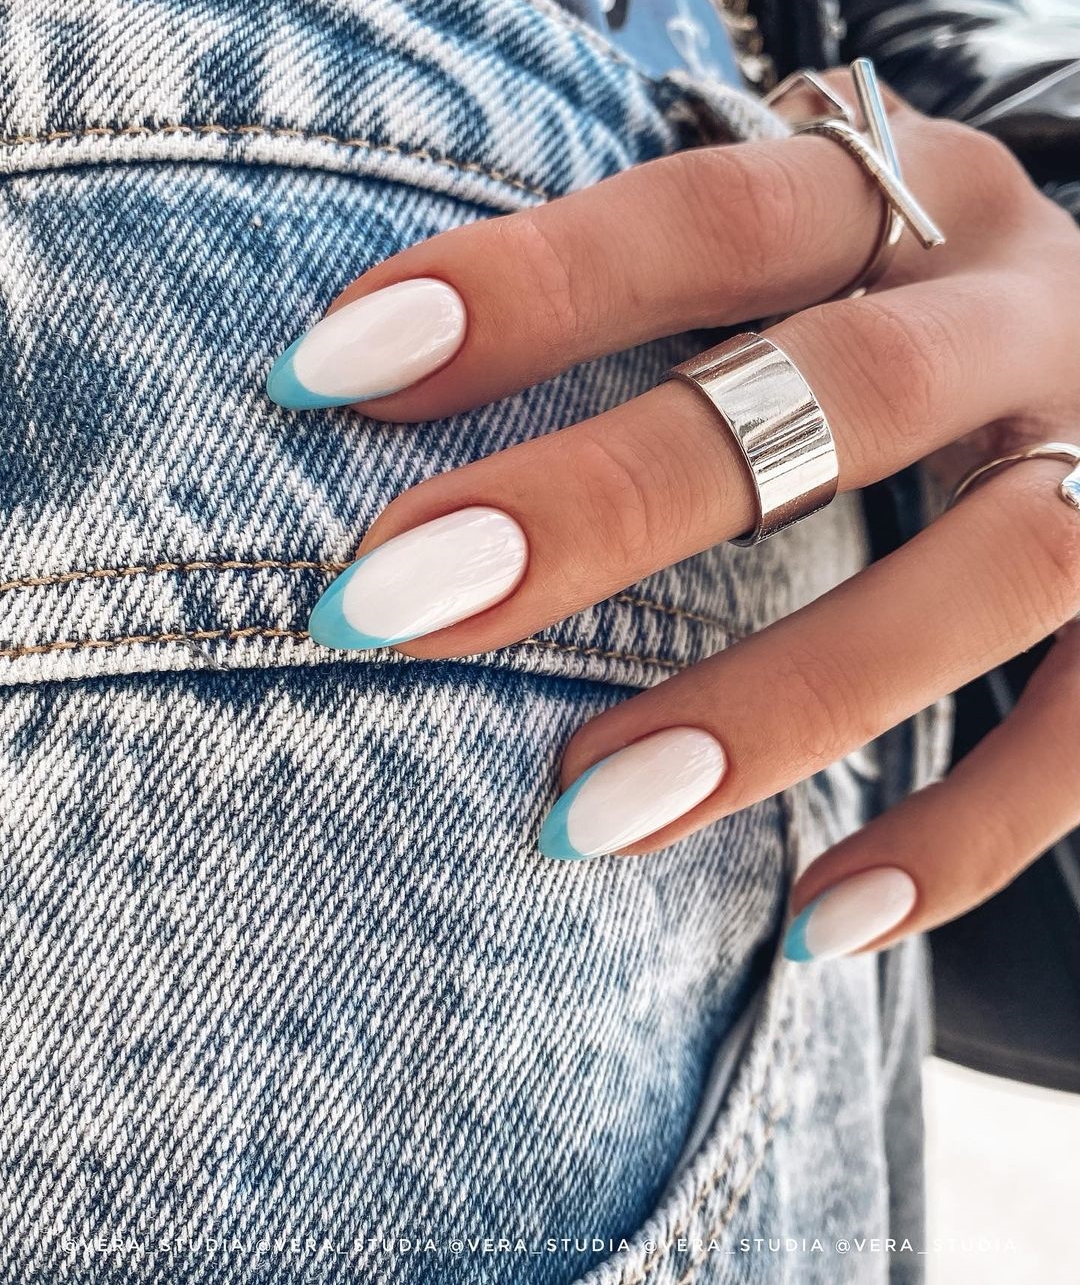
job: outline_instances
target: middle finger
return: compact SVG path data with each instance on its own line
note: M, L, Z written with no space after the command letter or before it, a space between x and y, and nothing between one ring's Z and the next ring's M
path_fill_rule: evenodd
M663 568L752 528L755 516L753 483L733 439L710 404L691 387L667 383L599 417L512 448L425 482L394 500L370 528L355 561L319 601L310 621L312 637L326 645L353 648L393 645L410 655L433 658L470 654L508 645ZM978 426L1052 402L1071 364L1057 348L1071 337L1045 334L1033 319L1053 313L1026 294L1025 318L1006 304L1019 290L1003 268L996 276L969 274L896 288L865 299L836 301L790 317L767 332L803 373L829 419L837 447L841 489L853 489L885 477Z

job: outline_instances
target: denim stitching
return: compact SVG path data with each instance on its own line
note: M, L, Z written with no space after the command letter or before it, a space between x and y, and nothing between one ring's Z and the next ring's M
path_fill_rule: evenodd
M165 561L151 564L138 564L115 568L94 568L13 579L0 583L0 593L98 580L114 580L154 574L188 574L206 571L225 572L252 572L271 570L319 571L336 574L345 570L351 563L319 560L263 558L249 561L228 559L220 560ZM717 628L723 631L730 641L741 640L747 632L722 619L672 606L648 597L623 592L612 596L612 600Z
M350 564L346 563L302 559L282 560L266 558L249 561L237 560L193 560L188 562L166 561L150 564L140 564L114 568L100 568L82 569L48 575L27 577L0 582L0 592L67 584L90 580L109 580L133 577L138 575L171 573L184 574L201 571L315 570L337 573L342 571Z
M667 1260L675 1243L684 1236L697 1213L715 1191L724 1177L728 1163L738 1145L747 1140L748 1124L725 1147L717 1160L710 1179L698 1194L668 1240L638 1273L624 1281L624 1285L638 1285ZM710 1240L727 1225L739 1202L750 1188L747 1183L752 1182L764 1162L771 1138L791 1104L791 1087L769 1117L769 1124L753 1157L753 1163L743 1185L734 1191L724 1210L723 1219L705 1239ZM746 1106L746 1116L750 1118L771 1086L771 1079L766 1079L765 1083L755 1092ZM690 1266L690 1276L684 1276L677 1285L685 1285L701 1265L699 1261ZM775 1050L780 1045L780 1034L786 1034L789 1028L785 1026L772 1043Z
M762 1136L760 1147L756 1151L751 1165L742 1183L733 1193L721 1216L702 1239L706 1241L715 1240L728 1226L738 1207L749 1191L763 1163L770 1144L780 1123L790 1107L790 1095L787 1095L779 1107L769 1117L767 1126ZM702 1257L689 1265L687 1270L676 1285L689 1285L707 1260Z
M222 628L195 631L188 633L179 632L133 635L112 639L60 640L45 643L0 649L0 659L11 659L60 651L87 649L107 649L125 645L214 640L218 639L237 640L249 637L287 638L300 639L308 637L307 631L289 630L272 626L249 626L231 629Z
M63 141L80 141L90 138L154 137L175 135L252 136L299 139L306 142L323 142L352 149L422 161L463 173L478 174L519 191L548 200L554 199L548 189L476 162L466 162L421 148L411 149L362 137L341 137L330 133L314 132L292 127L273 127L253 124L241 125L224 125L211 122L196 124L173 123L157 126L132 124L120 127L89 127L79 130L52 131L39 135L22 135L0 136L0 147L15 147Z
M178 642L195 642L219 640L233 641L253 637L288 638L300 641L310 638L307 630L290 630L273 626L247 626L229 629L225 628L155 634L132 635L113 639L64 640L0 649L0 659L12 660L24 657L54 652L95 649L101 650L119 647ZM528 638L503 650L510 652L516 647L554 650L582 656L647 664L678 671L684 667L681 663L661 657L655 657L562 643L556 641Z
M641 1285L655 1269L666 1262L676 1242L686 1234L697 1213L715 1191L724 1176L735 1149L745 1141L753 1115L775 1080L766 1072L766 1077L747 1102L743 1115L748 1121L725 1145L712 1168L711 1175L688 1209L679 1220L668 1239L638 1271L621 1281L621 1285ZM751 1182L764 1161L770 1140L791 1104L792 1086L789 1081L787 1091L769 1117L768 1126L753 1157L753 1162L745 1182ZM745 1185L734 1192L724 1210L723 1220L715 1231L723 1231L730 1218L730 1214L749 1188ZM783 1037L795 1029L796 1021L780 1022L771 1047L778 1051ZM690 1276L682 1276L677 1285L687 1285ZM702 1265L690 1263L690 1275Z
M679 619L683 619L718 627L726 633L731 642L740 640L753 631L740 629L721 619L667 605L655 600L627 593L614 594L614 600L636 606L655 610Z
M621 1285L641 1285L655 1269L668 1261L674 1244L687 1233L698 1212L723 1179L735 1149L747 1140L750 1124L758 1107L774 1084L781 1064L778 1054L786 1041L788 1049L787 1070L793 1071L802 1047L808 1017L797 991L788 989L786 1004L788 1011L777 1018L764 1080L751 1095L740 1114L745 1123L727 1142L713 1164L710 1175L686 1212L681 1217L665 1242L646 1263L631 1276L619 1280ZM714 1239L730 1222L735 1210L748 1191L762 1164L773 1136L792 1105L794 1085L790 1075L778 1102L768 1115L760 1142L754 1149L749 1170L704 1240ZM678 1280L677 1285L688 1285L706 1260L701 1259L689 1265L686 1273Z

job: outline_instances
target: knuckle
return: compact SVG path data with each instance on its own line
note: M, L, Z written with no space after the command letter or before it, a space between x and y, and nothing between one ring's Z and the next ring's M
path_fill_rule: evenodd
M969 193L972 203L982 208L989 219L999 223L1013 223L1033 209L1038 193L1020 162L1009 148L993 135L956 121L937 119L928 126L935 132L942 155L941 159L962 182Z
M966 899L969 904L977 905L990 898L1013 880L1027 862L1029 841L1015 810L1015 799L1009 795L985 800L977 818L977 831L973 835L969 851L978 857L970 863L967 875Z
M1021 565L1018 580L1029 603L1025 604L1044 634L1049 634L1080 611L1080 520L1048 489L1046 478L1028 465L1014 467L1013 472L1027 474L1016 480L1015 509L1025 515L1021 546L1030 550L1029 562Z
M712 147L678 154L670 159L673 179L685 201L694 237L705 245L723 246L729 263L737 266L737 272L724 280L724 308L730 311L734 299L739 301L766 280L779 246L805 240L805 229L816 222L806 207L808 192L798 191L792 169L779 155L762 149L754 150L752 161L737 147Z
M945 391L962 380L963 361L957 329L932 307L907 300L901 308L882 296L870 295L860 300L836 302L828 307L828 320L839 370L838 383L843 383L856 403L851 408L857 423L873 423L894 442L921 442L925 436L927 421L939 411Z
M599 431L583 433L576 446L577 460L582 498L581 505L587 529L601 533L607 555L615 565L629 567L652 566L658 548L670 541L670 525L675 519L673 508L662 499L670 490L656 473L662 462L643 459L640 450Z
M574 257L569 246L562 244L547 227L543 210L521 212L496 224L503 242L498 248L495 259L515 263L525 280L529 298L528 314L537 330L544 335L574 335L591 328L594 312L586 262Z
M840 649L816 649L796 645L788 647L776 673L776 690L784 692L793 749L799 760L797 766L827 764L838 760L853 749L870 741L880 732L875 705L857 681L858 666L847 663Z

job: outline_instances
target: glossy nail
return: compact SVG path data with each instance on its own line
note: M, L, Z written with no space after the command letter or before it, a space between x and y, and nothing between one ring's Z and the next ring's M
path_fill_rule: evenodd
M723 779L726 763L723 748L712 735L695 727L675 727L653 733L603 759L585 771L555 803L543 825L539 839L540 851L548 858L574 860L616 851L663 828L709 796Z
M329 647L356 650L388 646L435 632L488 608L508 595L522 578L528 558L527 540L519 524L506 513L492 508L472 507L452 512L400 534L354 562L329 587L313 608L308 627L313 640Z
M864 946L901 922L914 906L917 895L916 885L908 873L896 867L878 867L850 876L822 894L803 909L790 925L785 938L784 953L788 959L801 962L845 955Z
M409 387L447 363L458 350L466 332L466 310L460 295L450 285L430 277L399 282L349 303L329 314L293 343L275 362L267 378L266 391L271 400L286 408L299 409L343 405L389 395Z

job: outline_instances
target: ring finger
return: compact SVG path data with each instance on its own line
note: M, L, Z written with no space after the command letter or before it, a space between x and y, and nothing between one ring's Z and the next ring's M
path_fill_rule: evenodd
M392 644L411 655L431 658L476 653L516 641L661 569L754 526L755 496L748 471L712 406L693 389L669 382L601 416L424 482L393 501L368 531L355 562L317 603L310 625L313 638L328 645L357 648ZM836 441L842 489L856 488L890 474L978 426L1051 403L1071 370L1072 335L1038 323L1054 309L1037 307L1027 282L1025 318L1001 303L1018 293L1004 268L994 276L973 274L901 287L865 299L825 304L787 319L767 332L804 374L829 419Z
M1080 608L1080 520L1058 494L1062 465L1041 460L1016 466L983 486L910 543L810 605L746 640L595 718L570 741L561 769L564 793L545 825L541 846L551 856L567 858L613 851L652 852L708 822L776 793L844 756L939 698L1053 632Z

